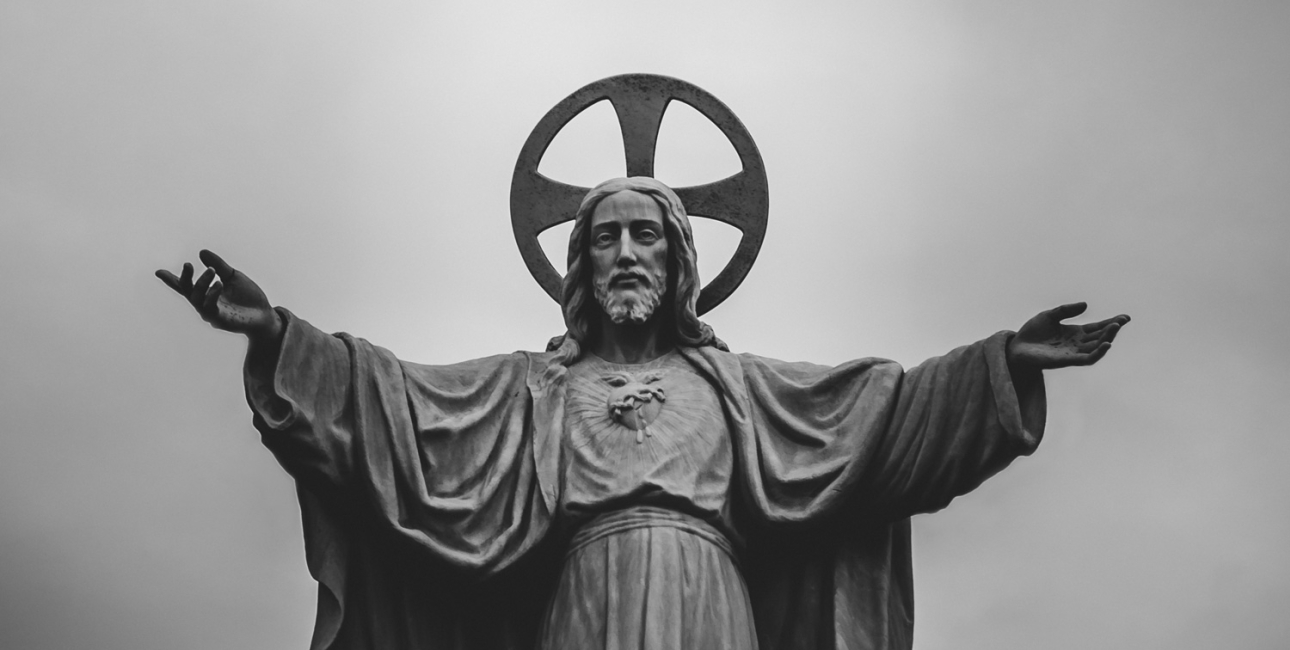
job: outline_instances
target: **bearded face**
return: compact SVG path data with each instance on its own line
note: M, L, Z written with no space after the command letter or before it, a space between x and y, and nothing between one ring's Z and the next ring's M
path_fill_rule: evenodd
M616 324L631 323L642 324L650 318L660 305L663 297L663 291L666 286L666 272L665 268L653 273L643 274L630 271L625 271L594 279L594 295L606 315ZM630 281L639 286L630 288L621 287Z
M632 191L621 191L604 198L592 214L590 229L590 257L593 272L592 283L595 297L606 315L616 324L643 323L650 319L661 303L666 292L668 244L666 240L661 207L649 196Z

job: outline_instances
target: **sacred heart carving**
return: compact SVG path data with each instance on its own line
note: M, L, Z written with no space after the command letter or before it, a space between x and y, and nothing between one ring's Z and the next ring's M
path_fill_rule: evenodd
M607 406L611 419L636 432L636 443L643 443L645 436L652 435L647 426L657 418L666 399L663 387L655 385L662 377L662 373L656 372L646 373L638 377L626 372L620 372L601 377L604 381L615 388L608 395Z

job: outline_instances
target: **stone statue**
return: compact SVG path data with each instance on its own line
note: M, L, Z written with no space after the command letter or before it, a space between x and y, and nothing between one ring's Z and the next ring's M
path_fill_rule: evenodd
M542 353L520 352L442 366L411 364L359 338L325 334L271 301L251 279L209 250L199 254L206 271L156 272L215 328L247 335L246 394L264 443L298 482L309 569L320 585L313 649L323 649L650 650L847 648L895 650L911 648L913 616L909 516L939 510L1039 444L1045 421L1044 370L1095 363L1106 354L1128 315L1079 326L1061 323L1085 310L1081 302L1042 312L1022 325L904 370L893 362L868 357L832 368L732 353L696 312L700 289L690 224L678 193L650 177L610 179L588 192L576 211L560 298L567 330Z

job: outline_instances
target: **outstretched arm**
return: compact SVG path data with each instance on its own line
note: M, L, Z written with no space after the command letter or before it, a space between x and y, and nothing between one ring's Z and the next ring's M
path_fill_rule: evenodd
M201 250L198 257L207 268L197 280L193 281L194 267L189 263L184 263L179 277L167 270L159 270L154 274L168 286L188 300L202 318L217 329L244 334L248 337L252 351L256 353L274 353L281 339L283 328L281 317L273 308L266 295L248 276L232 267L210 250Z

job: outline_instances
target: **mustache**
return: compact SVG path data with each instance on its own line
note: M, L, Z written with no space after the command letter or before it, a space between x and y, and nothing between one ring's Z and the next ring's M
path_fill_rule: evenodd
M627 270L613 273L608 279L607 285L611 286L620 281L627 280L635 280L639 282L644 286L652 286L654 280L644 272Z

